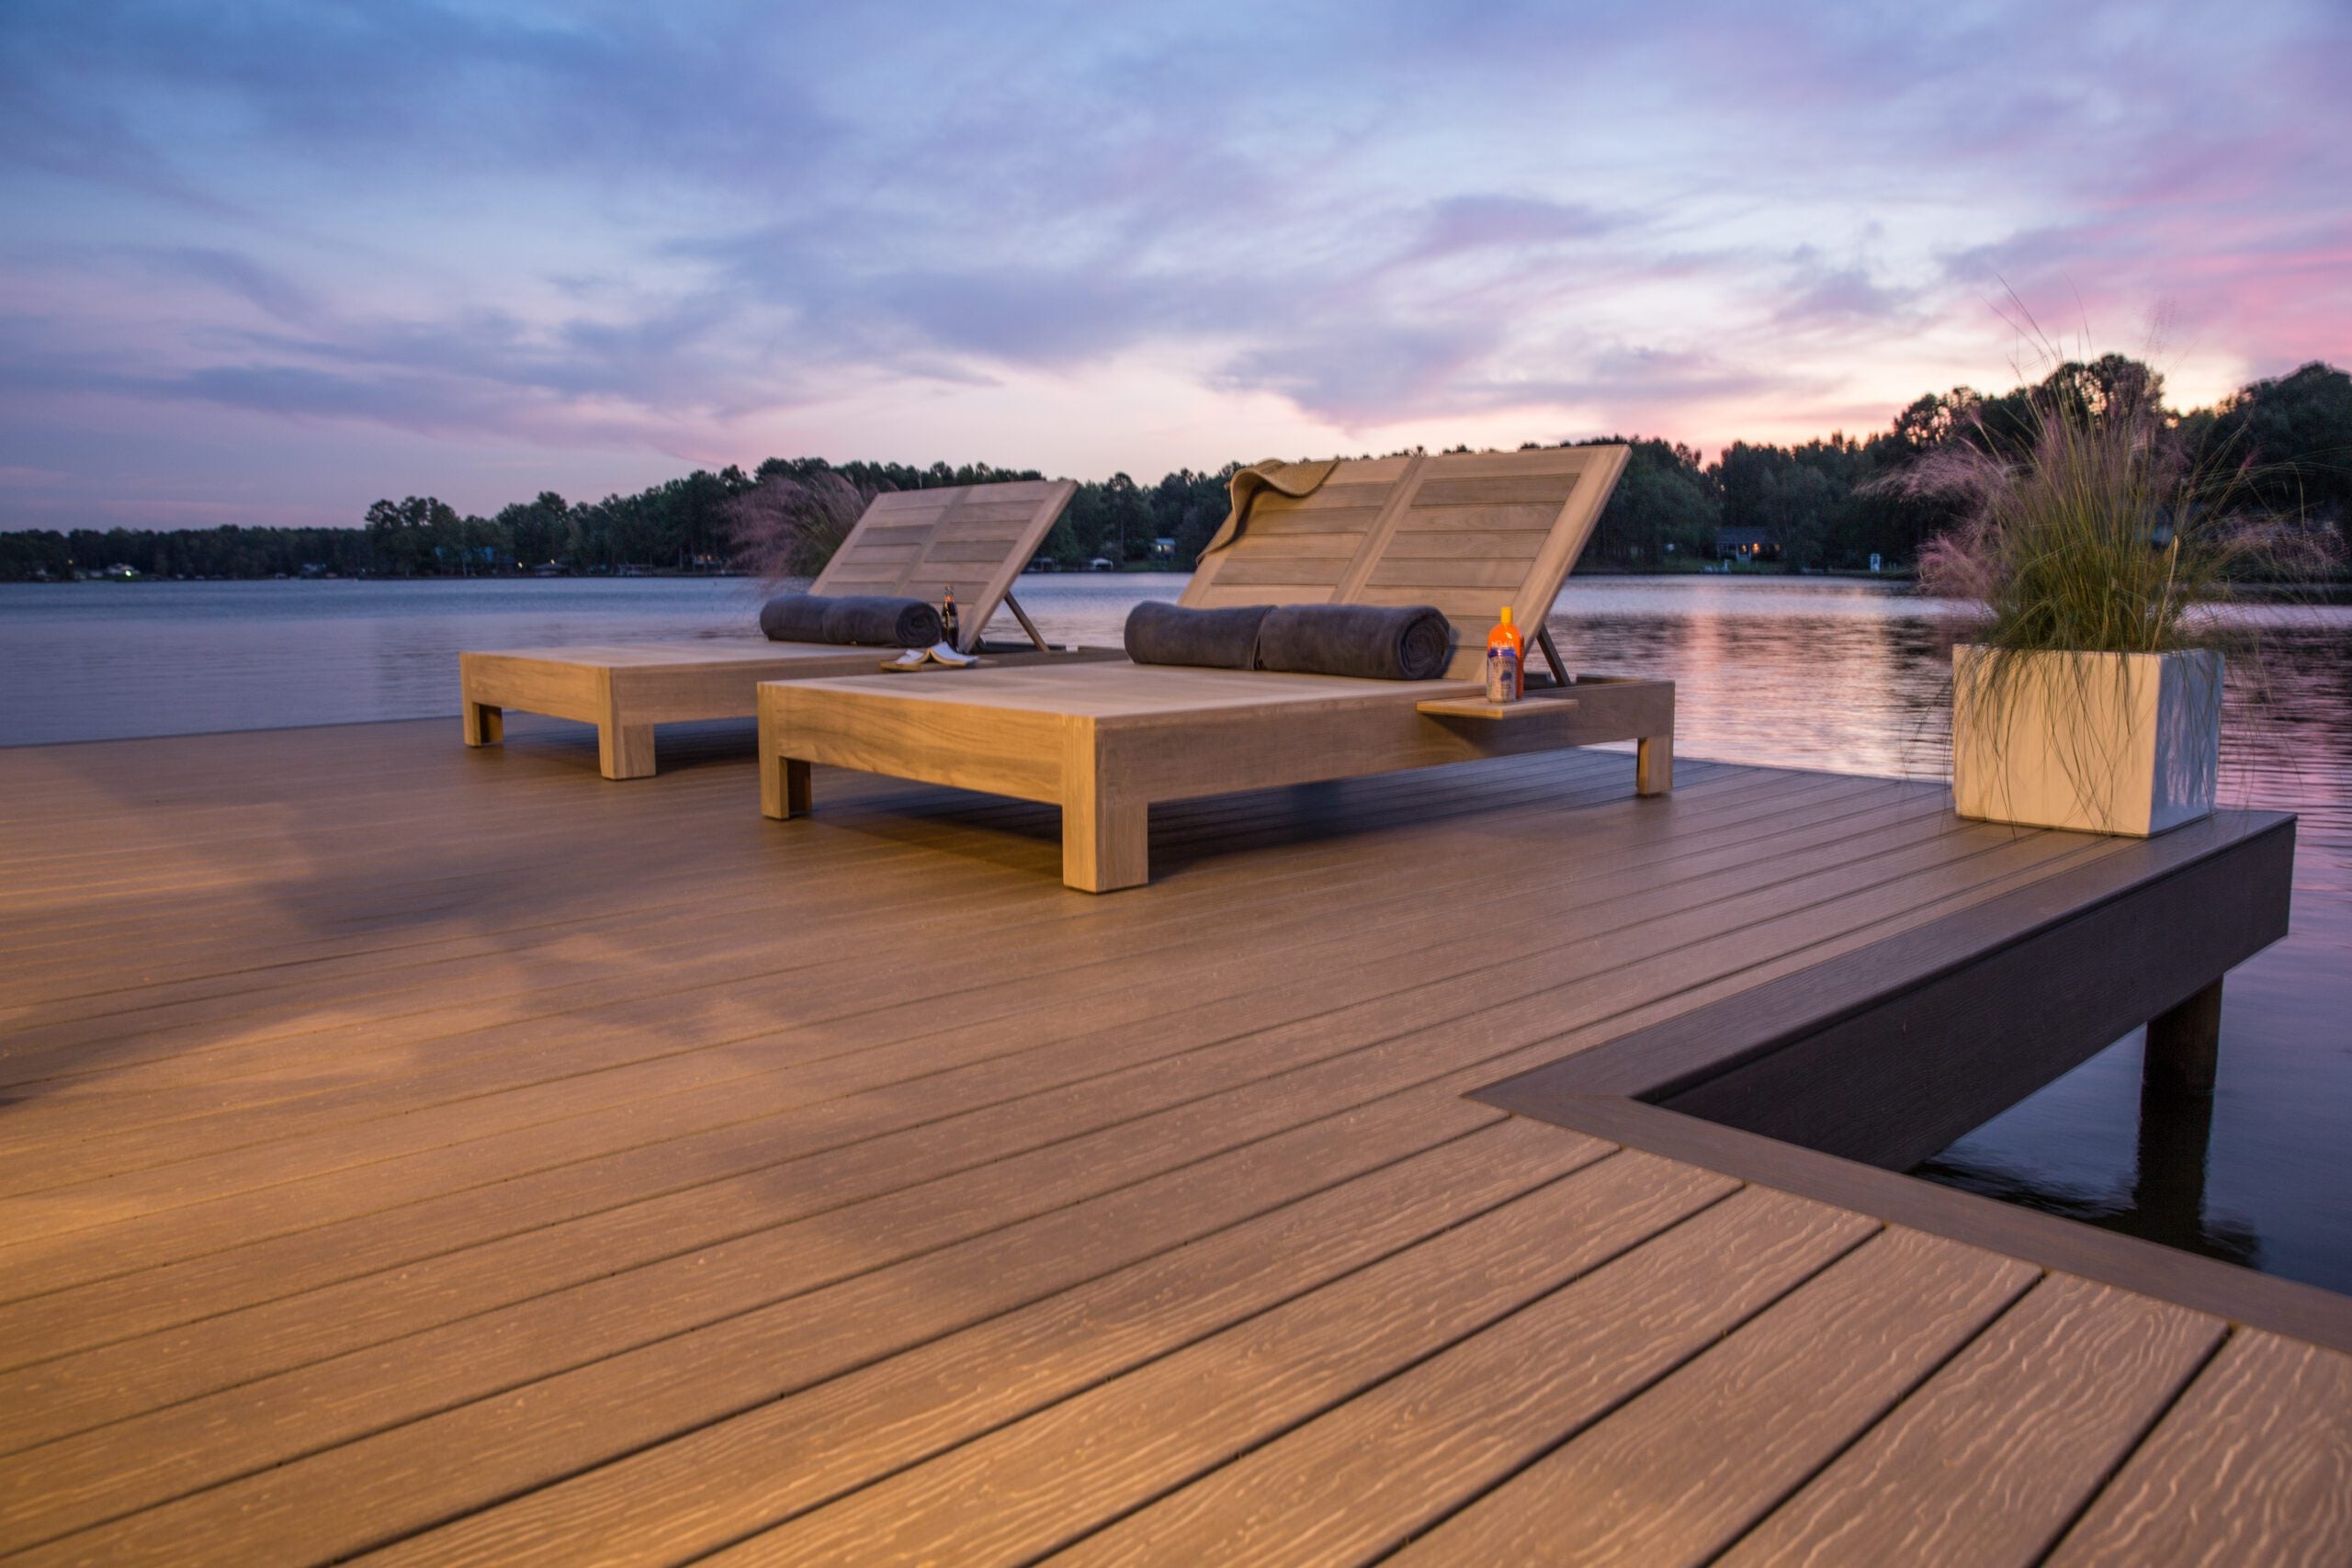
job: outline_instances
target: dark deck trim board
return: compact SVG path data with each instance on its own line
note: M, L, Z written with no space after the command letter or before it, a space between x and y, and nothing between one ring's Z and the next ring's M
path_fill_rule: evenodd
M1773 1190L1860 1212L1893 1224L1916 1229L2212 1314L2243 1326L2273 1332L2352 1354L2352 1297L1830 1155L1618 1096L1566 1096L1540 1100L1529 1097L1510 1107L1521 1115L1721 1172ZM1471 1097L1500 1104L1490 1090Z
M2287 933L2296 819L2276 813L2230 812L1475 1091L1480 1102L2225 1316L2352 1352L2352 1298L1911 1178L1902 1174Z

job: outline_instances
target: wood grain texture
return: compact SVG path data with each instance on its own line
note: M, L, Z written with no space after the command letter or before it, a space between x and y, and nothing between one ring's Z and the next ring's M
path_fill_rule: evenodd
M599 771L609 780L642 779L655 773L655 725L752 716L759 682L871 671L887 650L752 639L730 643L707 639L464 652L460 654L463 739L469 748L502 743L503 710L512 708L596 725ZM976 646L990 618L1075 491L1075 482L1058 479L888 492L876 497L809 589L814 593L859 592L934 599L953 591L964 609L963 646ZM1024 651L994 656L1009 660L1064 658L1075 655ZM1090 660L1114 657L1108 650L1089 650Z
M123 1171L187 1156L196 1141L191 1117L219 1118L201 1145L209 1154L346 1122L383 1104L384 1086L368 1082L308 1089L266 1077L230 1077L175 1089L151 1083L135 1104L93 1095L45 1101L43 1117L0 1157L0 1190L37 1190L109 1170ZM1701 789L1675 827L1721 833L1720 843L1648 863L1666 882L1775 854L1844 826L1849 832L1873 832L1922 807L1899 806L1900 793L1791 779L1772 788ZM229 1037L267 1039L280 1063L300 1049L310 1010L337 1001L391 1005L413 978L406 968L341 975L250 997L204 995L180 1010L167 1003L140 1010L146 1038L181 1032L192 1045ZM1260 930L1267 941L1310 936L1333 955L1362 964L1395 948L1407 905L1398 889L1357 886L1354 920L1344 934L1318 925L1302 909L1270 909ZM402 1080L399 1092L412 1105L537 1082L537 1068L492 1049L499 1042L477 1031L473 1052ZM675 964L708 953L741 918L730 908L707 917L670 914L648 953ZM434 970L472 1000L504 997L514 976L494 955L454 953ZM1657 830L1592 845L1588 874L1628 893L1647 885L1625 874L1657 848ZM111 1013L43 1028L28 1016L17 1039L50 1044L61 1056L124 1025ZM571 1011L568 1045L574 1064L616 1069L632 1060L626 1044L598 1045L589 1032L599 1012ZM1603 783L1563 780L1542 789L1546 805L1597 801L1611 790ZM1481 907L1475 856L1432 888ZM1182 925L1192 894L1164 901L1168 932L1200 939ZM728 984L728 972L717 968L684 976L699 988ZM108 1134L102 1155L74 1136L100 1127ZM1805 821L1792 827L1784 818L1802 803ZM1107 964L1089 968L1105 985ZM844 964L820 965L829 977Z
M1709 1560L1871 1424L2033 1282L2032 1269L1915 1232L1891 1231L1859 1248L1632 1403L1593 1425L1405 1549L1398 1562L1696 1563Z
M128 1427L30 1451L0 1473L0 1546L32 1545L26 1561L182 1562L192 1540L235 1561L311 1561L350 1554L761 1404L1435 1145L1493 1119L1483 1108L1397 1103L1364 1115L1310 1124L1072 1204L1047 1196L1027 1222L980 1229L959 1244L928 1248L919 1231L868 1216L812 1226L809 1239L831 1251L833 1282L623 1353L579 1364L576 1351L592 1314L572 1312L532 1339L571 1371L451 1405L449 1381L478 1379L481 1369L416 1344L393 1347L380 1359L412 1403L392 1424L375 1379L363 1398L337 1397L330 1369L303 1398L277 1399L257 1384L235 1393L236 1417L225 1426L186 1405L164 1414L173 1439L148 1447ZM297 1438L293 1456L255 1466L272 1427ZM339 1417L346 1429L328 1447L300 1436ZM189 1444L188 1433L237 1440L244 1452ZM905 1213L940 1213L936 1194L916 1194ZM863 1251L873 1240L901 1255L895 1268ZM1006 1197L1035 1189L1010 1171ZM506 1354L533 1354L518 1336Z
M2226 1325L2208 1317L2062 1274L2047 1279L1720 1560L1729 1565L1966 1562L1989 1568L2036 1563L2218 1346Z
M424 1274L403 1269L396 1292L357 1277L410 1257L485 1241L636 1194L643 1198L774 1166L780 1148L810 1155L826 1143L858 1135L860 1122L841 1106L801 1128L771 1118L721 1124L702 1134L651 1121L649 1107L632 1107L622 1123L639 1136L660 1130L674 1139L503 1181L475 1197L460 1191L259 1246L249 1239L242 1256L265 1260L256 1271L198 1258L171 1270L127 1276L0 1314L14 1343L76 1343L97 1323L160 1325L159 1314L231 1309L264 1279L290 1289L350 1277L350 1289L249 1322L216 1318L191 1340L184 1334L170 1340L172 1358L212 1375L254 1365L259 1350L316 1341L315 1323L348 1330L433 1320L426 1303L451 1299L430 1275L448 1273L457 1261ZM1296 959L1305 971L1204 1004L1182 976L1139 987L1130 981L1117 1009L1094 1026L1043 1042L1048 1048L994 1061L991 1048L1035 1044L1036 1014L1014 1013L997 1025L970 1023L946 1032L918 1032L901 1047L793 1074L792 1083L815 1100L900 1074L932 1071L936 1105L978 1107L1191 1046L1236 1030L1267 1032L1304 1023L1396 964L1374 938L1375 910L1360 907L1354 954L1335 942L1325 963ZM643 1224L582 1221L527 1247L522 1237L464 1269L481 1283L462 1300L471 1311L492 1303L481 1290L514 1291L513 1281L550 1282L549 1268L634 1258L648 1244L686 1245L728 1222L729 1188L705 1185L645 1208ZM1350 1013L1369 1030L1445 1018L1453 1006L1441 986L1420 998L1356 1001ZM1012 1143L963 1142L974 1155L1017 1148L1064 1127L1033 1109L1003 1127ZM1648 874L1696 895L1709 872L1726 869L1720 856L1705 856L1679 877L1669 861ZM1634 892L1634 874L1584 885L1601 900ZM1245 1039L1229 1055L1259 1069L1282 1066ZM1494 938L1464 937L1460 950L1490 960L1503 954ZM90 1362L91 1380L109 1389L120 1382L102 1355ZM922 1172L902 1153L876 1168L910 1179ZM918 1106L894 1094L873 1103L901 1117ZM1572 944L1590 941L1595 932L1572 920L1558 934ZM729 1106L743 1107L746 1088L739 1082L723 1093ZM1416 921L1396 921L1395 941L1414 939ZM1745 945L1725 950L1728 963L1759 957ZM115 1254L128 1245L119 1226L105 1237ZM1544 931L1543 922L1513 922L1513 932ZM1482 874L1476 862L1459 868L1466 882ZM942 1075L951 1049L963 1069ZM1276 932L1260 926L1256 940L1271 944ZM1769 857L1774 840L1768 834L1755 847ZM562 1151L577 1158L590 1152L576 1144ZM1556 1006L1580 1006L1564 993Z
M1095 893L1143 883L1148 807L1158 803L1671 734L1672 686L1663 682L1578 682L1574 705L1544 703L1542 721L1498 724L1419 712L1423 702L1476 694L1467 683L1405 682L1263 672L1093 665L981 671L918 686L882 676L763 684L760 693L763 732L772 755L1061 805L1068 886ZM1114 861L1097 858L1104 821L1119 825L1122 850ZM1655 766L1640 793L1661 793ZM776 816L777 789L770 788L763 807Z
M910 1352L426 1535L384 1554L385 1562L505 1562L515 1552L666 1562L729 1543L852 1492L873 1475L895 1472L1420 1243L1606 1156L1607 1145L1550 1138L1514 1121L1483 1129L1430 1151Z
M2352 1560L2352 1358L2259 1332L2239 1331L2218 1353L2051 1555L2052 1568L2086 1568L2089 1565L2196 1564L2338 1565Z
M1357 949L1352 963L1307 982L1285 974L1276 983L1288 1002L1277 1003L1274 995L1247 989L1216 1009L1216 1021L1168 1010L1179 1000L1175 990L1182 982L1146 989L1135 1001L1136 1013L1120 1010L1102 1021L1105 1028L1126 1031L1131 1042L1136 1029L1156 1011L1167 1028L1180 1029L1255 1021L1261 1031L1295 1017L1299 1021L1334 1005L1335 998L1366 1007L1368 1018L1374 1015L1378 991L1367 995L1363 988L1385 963L1394 965L1380 949L1364 951L1374 939L1374 927L1367 926L1333 942L1334 957L1342 954L1351 943ZM1520 948L1522 939L1515 934L1508 947L1490 936L1469 932L1434 951L1409 915L1410 904L1396 910L1395 942L1408 942L1437 962L1474 963L1482 958L1490 962ZM1631 931L1622 938L1601 938L1603 932L1579 920L1553 931L1539 922L1513 926L1514 933L1524 931L1525 951L1537 952L1551 940L1583 943L1590 963L1607 964L1621 942L1629 950L1636 939ZM1711 894L1721 895L1723 886L1708 884L1704 872L1725 869L1719 860L1711 860L1691 869L1701 874L1697 880L1668 877L1657 889L1661 914L1701 908ZM613 1107L627 1118L615 1125L640 1137L655 1126L653 1107L626 1100ZM1611 891L1632 894L1641 874L1629 866L1622 878L1606 878L1563 892L1605 897ZM286 1172L289 1151L281 1147L256 1151L243 1161L254 1176ZM967 1011L966 1023L955 1033L968 1048L985 1048L998 1031L981 1026ZM387 1169L379 1164L367 1173L362 1197L380 1202L386 1192ZM1424 1005L1430 1020L1442 1019L1453 1005L1442 984L1430 987ZM1867 857L1875 849L1899 847L1902 839L1866 836L1843 846ZM919 1040L909 1046L905 1061L910 1065L928 1056L934 1060L943 1044L935 1040ZM1014 1032L1036 1027L1035 1012L1024 1010L1007 1018L1007 1039L1020 1038ZM130 1245L122 1226L115 1226L108 1239L108 1254L119 1262ZM175 1240L188 1235L189 1216L182 1215L166 1229L157 1229L156 1241ZM1759 860L1769 873L1776 860L1776 841L1768 836L1756 841ZM743 1087L740 1083L724 1090L725 1108L738 1112L744 1108ZM351 1145L348 1136L338 1136L320 1141L320 1151L337 1156ZM1701 931L1712 929L1716 917L1711 914L1702 921L1687 918L1673 929ZM1516 981L1510 987L1489 987L1487 1000L1503 1002L1520 988ZM1400 1019L1400 1003L1389 1002L1375 1010L1383 1022ZM962 1104L984 1103L989 1097L967 1085L956 1091L967 1097ZM592 1152L593 1146L563 1141L562 1153L575 1158ZM1102 1058L1091 1054L1109 1047L1111 1041L1095 1037L1083 1061L1099 1062ZM551 1127L538 1133L534 1142L544 1145L565 1136ZM1912 863L1901 862L1887 867L1886 875L1900 875ZM281 1191L272 1201L281 1211L293 1198ZM1781 876L1767 878L1772 883L1785 885L1791 865L1781 865ZM1474 863L1461 868L1465 877L1476 877L1480 864ZM1629 911L1621 906L1607 906L1612 918L1621 919ZM131 1195L119 1187L110 1201L120 1202ZM848 1087L836 1078L820 1086L837 1090ZM673 1123L664 1131L682 1134L690 1127ZM1280 950L1268 950L1269 960L1280 964ZM1742 949L1732 949L1735 957L1755 957ZM1885 829L1890 835L1906 831L1899 824ZM1280 1010L1295 1005L1302 1010L1292 1016ZM922 1011L918 1003L908 1010L910 1019ZM185 1185L192 1174L183 1171L175 1179ZM148 1253L146 1261L159 1261L163 1254ZM1369 923L1374 910L1359 910ZM1743 910L1736 905L1729 914L1736 919ZM1924 823L1911 830L1932 832ZM396 1131L397 1123L387 1123L386 1131ZM1596 873L1607 871L1606 866L1596 864ZM1508 842L1498 849L1511 853ZM1568 976L1555 975L1546 977L1558 980ZM1358 994L1346 996L1351 985ZM1301 916L1312 923L1312 913ZM1268 938L1274 933L1258 928Z
M1582 1177L1547 1188L1317 1292L898 1475L720 1555L719 1562L788 1563L853 1559L1001 1562L1026 1561L1293 1423L1483 1326L1645 1239L1730 1188L1702 1174L1641 1159L1608 1161Z
M1621 1416L1672 1385L1649 1369L1708 1343L1722 1312L1781 1293L1811 1266L1769 1244L1768 1213L1817 1213L1833 1250L1880 1224L1867 1207L1735 1193L1722 1176L1500 1116L1465 1091L2103 862L2108 844L1953 825L1934 788L1688 762L1676 796L1637 802L1621 757L1555 752L1164 805L1153 828L1163 882L1130 901L1075 899L1057 886L1054 807L817 769L829 808L786 846L750 809L743 724L665 732L662 774L626 792L579 789L595 750L583 731L514 714L502 750L462 751L415 723L0 751L0 1543L39 1561L306 1562L389 1547L415 1561L675 1560L822 1520L879 1484L999 1456L1008 1475L1108 1477L1105 1496L1007 1514L1001 1540L1057 1542L1178 1505L1186 1490L1419 1388L1416 1424L1455 1433L1424 1483L1407 1459L1297 1506L1424 1522L1494 1489L1622 1389ZM946 1502L923 1517L952 1547L964 1534ZM1614 1226L1624 1247L1561 1271ZM1594 1347L1581 1361L1526 1350L1556 1341ZM1411 1429L1365 1425L1395 1454Z
M893 691L872 681L796 682L762 688L763 811L773 818L793 816L791 761L823 763L1057 804L1062 808L1064 885L1095 894L1145 885L1149 876L1149 814L1154 802L1408 770L1458 761L1628 739L1638 741L1637 794L1659 795L1671 788L1672 686L1665 682L1596 682L1538 723L1487 724L1415 710L1426 701L1475 696L1473 687L1151 666L1071 671L985 671L954 684ZM1436 605L1454 623L1450 679L1465 682L1484 660L1477 631L1492 610L1508 604L1523 624L1541 626L1623 468L1625 447L1593 446L1501 454L1455 454L1338 464L1323 487L1304 499L1266 492L1232 542L1204 557L1181 601L1192 608L1268 602Z
M1190 1562L1305 1563L1368 1562L1408 1539L1686 1360L1872 1232L1860 1217L1749 1188L1633 1252L1074 1546L1065 1559L1073 1563Z

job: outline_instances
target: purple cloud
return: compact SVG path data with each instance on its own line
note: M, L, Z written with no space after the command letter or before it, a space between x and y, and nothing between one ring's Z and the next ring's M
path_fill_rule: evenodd
M20 220L0 254L0 468L65 474L33 522L96 507L228 505L216 470L138 463L159 423L207 430L252 496L318 456L317 515L348 521L359 490L458 488L435 474L490 474L469 505L600 476L810 446L926 460L917 444L1023 436L1023 461L1142 472L1259 451L1270 420L1297 449L1652 431L1698 443L1879 423L1920 389L2003 376L2002 288L2123 339L2163 299L2188 337L2173 387L2213 390L2317 356L2352 360L2352 125L2331 65L2352 54L2352 15L2322 4L2267 7L2215 30L2189 6L1970 4L1897 17L1839 7L1420 6L1096 12L1017 5L967 18L914 6L526 7L401 0L359 8L22 0L0 17L0 196ZM338 447L408 474L387 485Z

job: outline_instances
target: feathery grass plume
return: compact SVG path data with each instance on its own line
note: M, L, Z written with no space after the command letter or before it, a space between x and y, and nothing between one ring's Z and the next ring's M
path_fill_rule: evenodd
M2326 535L2262 511L2252 491L2248 468L2198 462L2152 398L2126 387L2102 399L2075 388L2045 386L2035 397L2022 429L2003 441L1980 424L1882 483L1901 494L1957 499L1962 521L1923 549L1919 573L1925 590L1981 606L1984 645L2008 651L2158 652L2234 641L2238 630L2207 612L2232 599L2236 580L2321 568L2327 564Z
M751 572L767 591L774 592L789 580L818 575L848 536L876 491L854 483L837 473L823 471L799 478L776 473L728 503L729 538L735 568Z
M2062 363L2034 394L2021 419L1995 430L1979 415L1973 425L1881 484L1899 495L1943 497L1960 503L1961 522L1921 551L1922 588L1978 607L1974 639L1984 650L1953 692L1954 716L2001 751L2022 712L2040 711L2056 733L2061 763L2085 803L2098 795L2130 746L2092 721L2095 714L2118 712L2132 676L2122 660L2033 655L2150 654L2208 649L2226 656L2258 701L2264 682L2256 619L2221 614L2241 579L2285 576L2325 567L2331 555L2329 536L2261 508L2250 467L2193 454L2165 415L2147 378L2094 383ZM2193 686L2218 715L2219 682Z

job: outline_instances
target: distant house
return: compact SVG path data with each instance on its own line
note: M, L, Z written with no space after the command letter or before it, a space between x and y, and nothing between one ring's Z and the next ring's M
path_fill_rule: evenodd
M1722 526L1718 532L1716 550L1719 560L1751 562L1777 561L1781 554L1778 538L1768 529L1751 526Z
M1059 572L1061 565L1057 559L1050 556L1040 555L1033 558L1023 570L1029 572L1035 573Z
M1151 543L1149 553L1153 559L1171 559L1175 557L1177 542L1173 537L1154 537Z
M1117 570L1116 563L1108 558L1099 556L1090 559L1086 566L1090 571L1106 572Z

